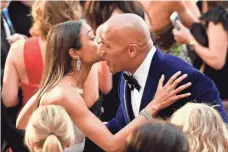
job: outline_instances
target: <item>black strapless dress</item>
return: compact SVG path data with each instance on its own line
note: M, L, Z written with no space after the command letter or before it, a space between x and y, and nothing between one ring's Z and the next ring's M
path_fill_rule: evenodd
M205 23L204 25L197 23L193 24L191 31L194 36L198 42L207 47L208 47L208 38L206 34L206 30L209 22L213 22L216 24L221 23L226 31L228 31L228 10L225 8L221 6L219 6L215 8L202 15L201 20L205 21ZM204 74L211 78L214 82L218 89L220 93L221 98L224 99L228 99L228 55L227 53L226 62L224 66L221 70L216 70L207 65L205 65ZM195 67L200 68L200 67L202 64L202 60L198 58L194 63L193 63Z

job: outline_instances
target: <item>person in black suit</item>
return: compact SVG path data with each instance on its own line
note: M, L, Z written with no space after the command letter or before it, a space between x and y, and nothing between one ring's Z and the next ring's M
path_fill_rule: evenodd
M11 20L16 33L19 33L24 35L28 37L32 36L31 35L29 31L32 26L32 16L30 15L31 13L31 8L34 2L35 1L28 1L20 0L18 1L11 1L8 7L8 10L9 16Z

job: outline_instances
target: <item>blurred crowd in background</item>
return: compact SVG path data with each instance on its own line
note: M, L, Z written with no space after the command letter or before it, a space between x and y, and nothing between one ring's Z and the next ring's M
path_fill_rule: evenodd
M144 19L150 30L150 35L154 45L159 48L166 54L170 54L179 57L189 64L194 67L213 80L219 92L225 108L228 113L228 59L227 55L228 47L228 1L118 1L50 1L42 2L38 1L1 1L1 115L1 151L23 152L28 150L24 145L24 131L16 129L16 120L19 112L26 103L37 91L41 80L45 57L47 36L50 29L57 24L72 20L81 21L91 26L95 34L99 35L99 28L110 18L119 14L128 13L136 14ZM192 103L188 103L180 109L176 111L169 121L165 122L159 121L151 122L144 125L139 128L128 138L126 152L153 152L149 149L157 149L157 151L172 152L190 151L193 152L224 152L228 151L228 133L226 125L217 111L207 105ZM121 73L111 74L105 62L101 61L93 65L83 89L84 93L83 97L89 109L101 120L105 122L109 121L116 115L120 102L118 88ZM171 17L175 11L177 14L177 23ZM60 108L58 113L63 115L68 119L63 110ZM51 110L57 107L50 107L45 110ZM191 41L193 37L197 42L197 46L195 41ZM85 147L85 151L94 151L89 150ZM169 138L176 139L171 141ZM64 121L61 123L70 123ZM178 150L178 147L183 149Z

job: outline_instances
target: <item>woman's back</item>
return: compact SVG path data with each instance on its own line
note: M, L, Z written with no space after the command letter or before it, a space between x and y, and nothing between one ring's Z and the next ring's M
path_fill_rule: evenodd
M17 53L18 57L14 59L14 64L18 74L20 84L22 88L23 98L23 105L28 101L30 97L31 97L37 92L41 78L42 74L44 59L45 52L43 48L43 50L40 49L45 47L45 42L36 37L31 37L33 38L30 38L25 41L18 44L18 47L15 46L17 50L15 50Z
M26 40L21 40L17 42L16 42L11 46L7 59L5 73L3 83L4 81L3 90L3 98L4 104L8 107L13 106L18 104L18 95L17 97L19 87L21 86L22 88L23 98L22 105L24 105L32 95L34 95L37 90L38 90L43 68L43 65L45 52L44 50L42 51L46 44L37 38L33 37ZM8 90L10 90L10 95Z
M151 28L153 32L159 31L164 28L168 26L171 22L169 18L171 14L170 7L170 2L149 2L143 1L145 2L139 2L142 3L149 16L149 17L151 20ZM170 11L165 11L161 13L161 10L168 10Z
M51 1L45 1L37 0L32 7L32 14L34 21L33 25L30 31L34 37L25 41L20 41L16 43L12 46L7 59L6 68L4 77L3 90L3 100L4 104L8 107L14 106L18 104L18 95L17 97L19 87L22 86L24 99L22 100L24 105L28 100L38 89L43 69L44 58L46 49L45 45L47 35L50 29L55 25L66 21L73 20L79 20L81 17L81 9L80 5L78 1L63 1L59 2ZM30 43L30 40L34 40L34 42ZM89 91L88 95L92 96ZM96 86L95 84L91 86ZM98 94L98 90L96 93Z
M141 2L147 12L149 17L151 21L151 27L152 31L153 39L155 46L159 47L163 52L174 55L179 57L185 61L191 64L191 61L187 53L186 46L175 43L174 37L172 33L173 28L174 28L170 20L170 16L171 16L173 12L177 12L179 16L179 17L184 24L189 26L194 22L192 21L197 21L197 18L192 15L190 11L187 11L187 9L182 1L168 2L167 1L159 2L149 1L151 2Z

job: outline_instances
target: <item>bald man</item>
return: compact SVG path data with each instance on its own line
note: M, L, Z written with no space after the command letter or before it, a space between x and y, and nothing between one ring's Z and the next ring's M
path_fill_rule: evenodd
M115 118L106 124L108 128L114 134L123 128L137 116L153 98L156 91L159 80L163 73L165 76L165 85L173 74L180 70L184 74L188 74L188 77L178 85L182 85L192 81L192 85L180 93L182 94L190 92L191 96L180 100L169 107L160 111L157 115L158 117L167 118L171 116L173 112L181 107L189 101L200 102L205 102L211 105L218 105L217 108L226 123L228 120L217 89L212 80L207 77L179 58L171 55L163 54L162 51L154 47L152 42L147 24L139 16L132 14L121 14L111 18L102 26L101 33L101 37L99 43L101 43L100 53L103 57L109 67L110 72L113 73L123 71L120 79L119 88L120 105Z
M188 78L181 83L180 86L188 82L192 82L192 86L187 89L183 93L188 92L192 93L190 97L183 99L169 107L159 112L158 116L164 118L170 117L174 111L190 101L205 102L209 104L218 105L218 110L221 114L225 122L228 122L217 88L211 80L188 64L175 56L163 54L162 51L154 47L150 35L149 29L146 23L139 16L132 14L122 14L111 18L104 24L101 33L101 46L100 53L105 60L107 65L109 66L110 72L114 73L123 71L119 87L119 92L121 104L115 118L107 124L108 128L114 132L118 131L135 118L144 107L152 100L158 84L159 79L162 74L165 74L165 84L172 75L178 71L180 71L184 74L188 74ZM124 78L124 73L131 75L137 80L141 88L140 91L134 88L130 89L130 93L127 94L129 88Z

